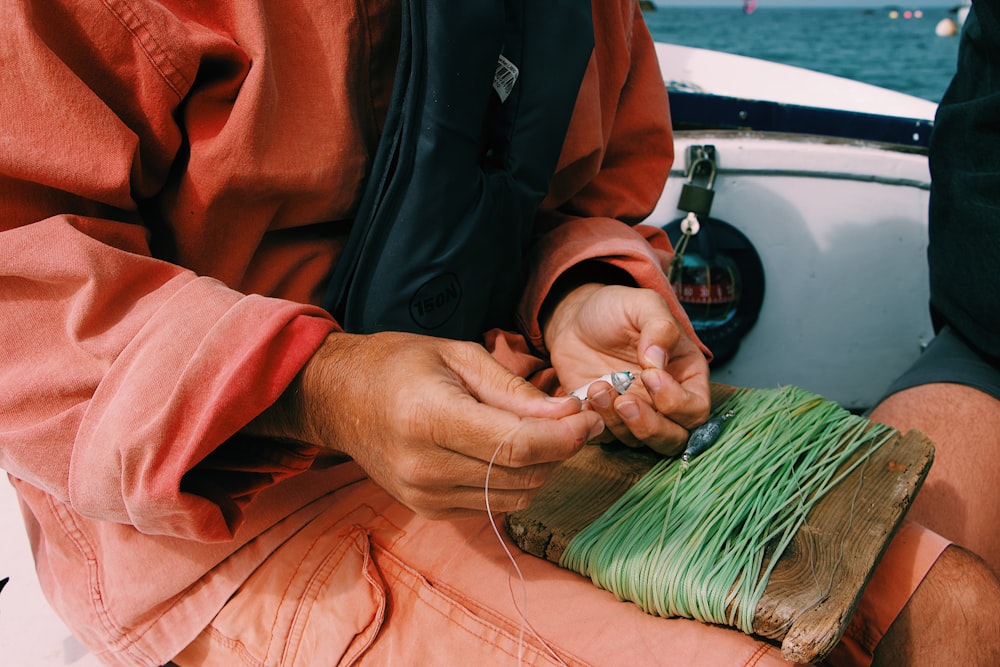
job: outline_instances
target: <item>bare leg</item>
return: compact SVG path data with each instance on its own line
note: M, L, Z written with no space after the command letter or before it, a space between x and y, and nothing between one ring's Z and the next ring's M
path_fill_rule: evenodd
M954 545L945 550L879 644L875 652L873 667L892 667L902 665L914 667L949 665L978 666L994 666L1000 664L1000 582L979 557Z
M1000 572L1000 533L997 522L1000 511L1000 413L1000 402L986 394L963 385L940 383L915 387L892 395L876 408L870 418L902 430L917 429L927 434L936 446L935 460L925 484L919 493L908 515L913 520L980 555L995 572Z

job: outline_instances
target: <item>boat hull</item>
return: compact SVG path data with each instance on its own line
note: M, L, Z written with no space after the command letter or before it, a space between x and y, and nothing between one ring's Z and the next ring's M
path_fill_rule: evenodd
M734 358L713 370L713 379L738 386L771 387L792 384L817 392L853 410L865 410L877 401L887 385L917 358L933 335L928 309L927 248L927 208L930 183L926 155L914 150L847 139L741 131L700 131L676 133L676 164L649 223L665 227L685 214L676 207L686 178L684 158L690 146L714 146L718 162L711 216L737 227L755 247L763 265L766 283L759 318L743 339Z

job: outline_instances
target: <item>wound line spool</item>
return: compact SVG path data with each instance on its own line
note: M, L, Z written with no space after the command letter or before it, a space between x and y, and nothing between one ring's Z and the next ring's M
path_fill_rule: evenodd
M682 616L707 622L730 625L752 634L754 612L773 568L817 501L896 433L890 428L869 422L803 389L791 387L778 390L741 390L715 408L717 414L733 409L736 415L714 447L693 461L682 477L678 459L663 459L631 487L607 512L574 537L566 548L559 564L591 578L594 583L658 616ZM857 458L844 468L846 462L857 453Z

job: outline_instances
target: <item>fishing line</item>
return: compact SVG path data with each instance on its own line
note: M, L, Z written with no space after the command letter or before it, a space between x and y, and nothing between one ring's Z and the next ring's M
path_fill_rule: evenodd
M830 576L825 588L821 587L816 567L816 558L810 557L809 563L815 589L819 595L807 604L803 605L801 610L793 617L784 622L781 627L785 633L798 621L798 619L816 606L828 599L833 590L833 585L836 575L842 564L846 553L846 545L855 517L857 502L864 485L864 474L870 459L866 459L859 471L859 478L852 499L846 524L842 532L837 560L831 569ZM806 532L810 537L810 542L815 542L815 537ZM803 529L809 524L804 523Z
M496 448L488 463L484 485L484 494L486 510L490 525L498 542L515 570L521 586L521 602L520 606L508 579L508 585L513 603L520 617L520 625L518 637L518 665L522 665L525 648L524 638L525 630L529 631L551 657L559 664L568 667L566 663L562 660L532 626L528 620L527 615L528 593L526 580L514 556L504 540L496 523L491 507L489 496L489 484L491 475L496 459L506 442L502 440Z
M528 597L526 581L512 553L503 539L494 518L489 499L489 481L497 457L506 442L500 441L488 463L484 486L485 505L490 525L500 545L513 567L519 579L522 590L522 603L520 607L508 581L512 601L519 614L521 622L518 641L518 665L522 664L524 649L524 636L526 628L558 664L566 666L566 664L544 640L528 621L526 613ZM607 382L620 394L625 393L637 377L630 371L621 371L607 374L570 393L582 401L588 400L587 393L590 386L595 382Z
M597 585L635 604L648 613L663 616L682 616L706 622L730 625L751 633L754 614L772 572L817 502L873 455L895 432L852 414L832 402L801 389L790 387L779 390L739 390L715 409L720 413L733 409L737 415L714 446L684 467L676 460L661 460L594 522L574 537L563 553L560 565L589 577ZM846 546L846 532L835 568L839 570ZM853 523L858 490L851 501L849 522ZM820 597L830 594L815 586Z

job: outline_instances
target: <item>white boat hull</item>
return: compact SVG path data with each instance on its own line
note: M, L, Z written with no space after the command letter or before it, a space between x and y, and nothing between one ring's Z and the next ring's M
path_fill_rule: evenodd
M694 145L715 145L718 171L712 215L738 228L757 249L765 269L765 293L760 315L733 359L712 371L715 380L743 386L764 387L793 384L816 392L858 411L873 406L889 383L910 365L933 335L928 311L927 244L927 211L930 179L925 151L937 106L934 102L839 77L725 53L667 44L656 44L662 76L674 99L674 124L697 122L700 114L732 130L697 129L676 132L676 165L650 223L664 226L684 214L676 208L685 178L687 147ZM781 131L794 125L794 134Z
M932 119L936 109L934 102L865 83L788 65L717 51L657 42L656 51L663 79L668 89L698 92L750 100L767 100L779 103L901 117Z
M747 387L801 386L856 410L872 406L886 386L915 360L933 334L927 308L926 224L929 178L925 156L880 146L811 137L704 131L676 134L677 163L649 223L664 226L684 214L676 208L685 180L684 156L689 145L714 145L719 159L712 216L737 227L758 250L766 276L764 300L758 321L745 337L735 358L713 372L714 380Z

